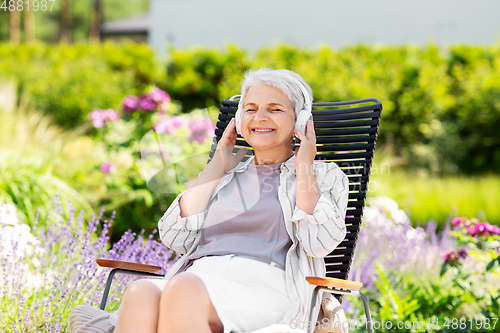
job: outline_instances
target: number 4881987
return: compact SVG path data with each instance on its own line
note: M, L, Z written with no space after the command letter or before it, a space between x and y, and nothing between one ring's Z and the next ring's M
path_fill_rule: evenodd
M30 11L37 11L39 10L44 11L48 11L46 10L52 11L53 6L56 0L26 0L28 1L20 0L4 0L1 4L0 9L12 11L21 11L25 10ZM48 6L51 2L50 7Z

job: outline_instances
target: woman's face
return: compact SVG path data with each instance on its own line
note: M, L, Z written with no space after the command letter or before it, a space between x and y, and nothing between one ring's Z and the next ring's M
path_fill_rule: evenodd
M288 97L278 88L265 84L258 84L251 87L247 92L243 109L241 124L241 129L242 135L248 143L255 149L267 149L271 148L286 149L290 150L290 146L292 141L293 130L295 127L295 111Z

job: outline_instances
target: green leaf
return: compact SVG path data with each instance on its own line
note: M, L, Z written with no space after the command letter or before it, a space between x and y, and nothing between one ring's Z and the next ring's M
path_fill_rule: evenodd
M495 258L489 262L486 268L486 271L490 271L495 265L496 260L500 266L500 256L496 258Z

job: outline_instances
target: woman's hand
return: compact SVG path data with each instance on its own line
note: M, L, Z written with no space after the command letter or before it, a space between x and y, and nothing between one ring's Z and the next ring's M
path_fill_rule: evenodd
M316 143L316 139L313 122L314 121L310 120L306 123L305 134L294 128L294 133L298 136L301 141L300 147L295 147L295 159L294 164L297 169L301 165L312 165L315 157L317 153Z
M238 165L238 164L244 157L248 150L247 148L243 148L238 151L236 155L232 153L237 137L235 118L233 118L229 123L224 132L221 138L218 143L217 148L213 157L217 156L220 160L223 168L224 174Z

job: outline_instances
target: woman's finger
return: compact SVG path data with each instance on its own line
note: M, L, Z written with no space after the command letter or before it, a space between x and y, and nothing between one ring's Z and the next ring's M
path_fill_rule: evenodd
M312 120L310 120L307 122L306 129L306 137L314 143L316 143L316 138L314 128L314 124Z

